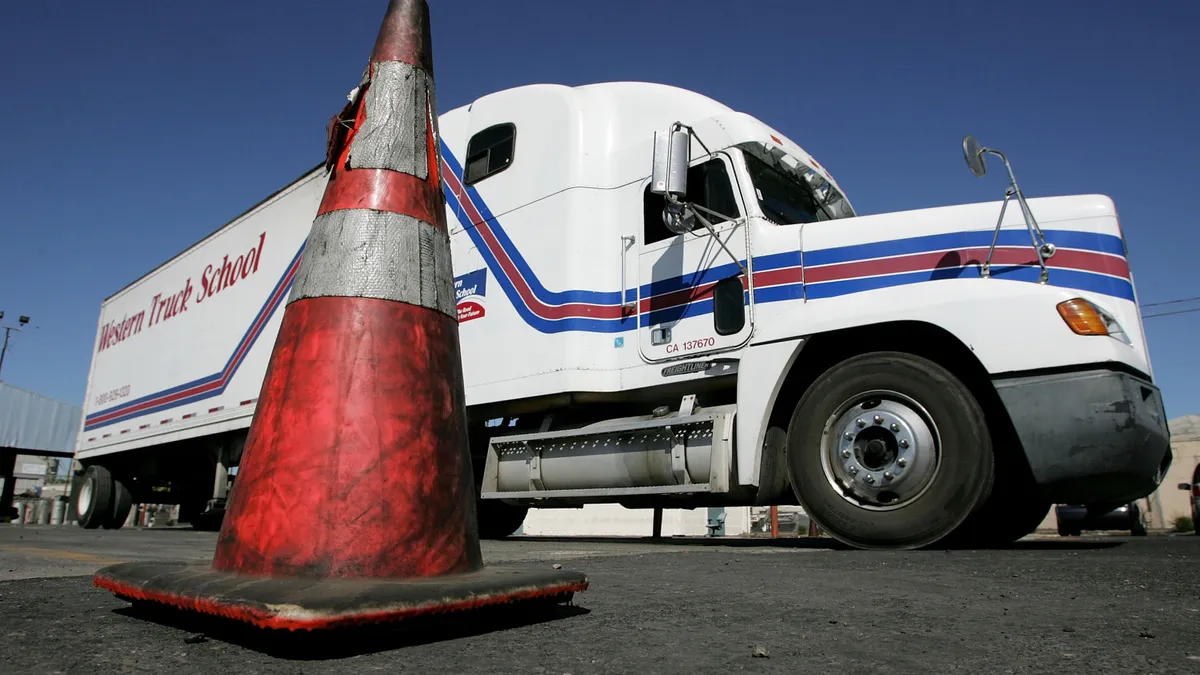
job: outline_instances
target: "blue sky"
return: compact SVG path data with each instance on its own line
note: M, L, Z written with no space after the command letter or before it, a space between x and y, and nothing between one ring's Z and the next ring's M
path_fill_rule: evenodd
M968 132L1009 154L1027 196L1104 192L1117 202L1142 303L1200 296L1196 271L1200 242L1193 203L1200 177L1195 161L1200 92L1193 84L1200 48L1189 32L1200 22L1200 3L1138 3L800 2L638 2L568 3L449 0L431 2L438 104L446 111L487 92L529 83L581 84L610 80L649 80L694 89L757 116L792 137L832 170L862 214L1001 198L1002 177L973 178L961 161L960 138ZM82 402L100 301L310 168L322 157L324 127L362 71L387 0L326 3L306 0L182 2L127 1L0 3L0 124L6 156L0 167L0 311L33 316L35 326L14 338L2 374L9 383L68 401ZM1199 362L1193 336L1200 327L1200 312L1147 320L1151 353L1170 416L1200 412Z

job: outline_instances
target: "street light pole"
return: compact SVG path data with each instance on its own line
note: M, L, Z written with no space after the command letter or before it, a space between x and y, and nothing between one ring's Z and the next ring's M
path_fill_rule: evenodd
M18 319L19 326L6 326L2 327L5 332L3 345L0 349L0 372L2 372L3 363L9 342L11 331L22 331L24 326L28 324L30 320L29 316L21 315ZM4 317L4 312L0 311L0 319Z
M5 334L4 338L3 347L0 347L0 372L2 372L4 357L6 353L9 340L10 331L13 330L9 327L4 327Z

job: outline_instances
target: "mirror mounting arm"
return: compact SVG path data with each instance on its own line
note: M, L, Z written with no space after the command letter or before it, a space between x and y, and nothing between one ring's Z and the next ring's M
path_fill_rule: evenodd
M713 225L700 213L703 211L715 216L723 218L728 218L728 216L695 204L679 202L674 195L667 195L669 201L683 208L690 209L703 226L705 227L709 234L728 255L738 267L748 280L750 276L746 266L734 255L717 234Z
M986 153L998 156L1005 166L1010 183L1006 191L987 257L981 268L981 278L990 278L991 263L1008 204L1013 196L1017 197L1040 269L1039 283L1047 283L1049 275L1048 267L1046 261L1056 253L1056 247L1051 243L1047 242L1043 232L1036 220L1016 179L1010 163L1006 156L998 150L977 145L971 136L964 140L964 150L967 154L969 165L972 151L976 153L979 161L979 172L972 166L972 171L978 176L982 176L982 155Z
M672 126L672 131L683 130L687 131L691 139L695 139L704 150L707 157L713 154L700 137L691 126L682 123L677 121Z

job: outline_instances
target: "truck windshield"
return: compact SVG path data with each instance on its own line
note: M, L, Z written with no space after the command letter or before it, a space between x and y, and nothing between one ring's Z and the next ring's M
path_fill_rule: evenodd
M811 187L805 183L748 152L743 154L764 216L778 224L810 223L820 220L830 220L834 217L824 206L819 203Z

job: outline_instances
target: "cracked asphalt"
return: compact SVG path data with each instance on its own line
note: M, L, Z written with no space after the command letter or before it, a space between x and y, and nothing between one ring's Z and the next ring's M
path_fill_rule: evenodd
M0 659L5 673L335 673L384 671L395 673L873 673L1200 673L1200 536L1176 536L1027 539L1006 550L890 552L841 550L826 540L756 540L520 539L482 543L488 565L560 565L587 573L592 585L569 605L547 613L495 612L471 613L409 625L406 630L362 631L318 639L271 639L186 615L133 613L128 604L91 585L91 572L114 561L159 559L209 560L216 535L182 530L85 531L72 527L0 525Z

